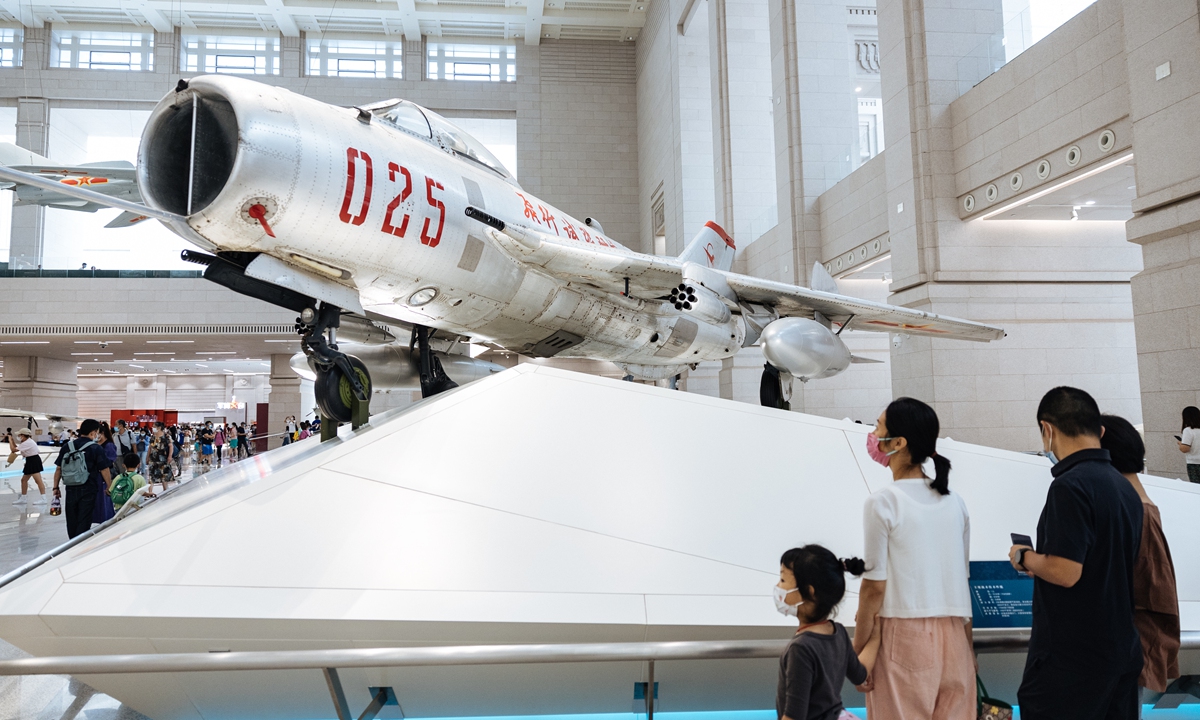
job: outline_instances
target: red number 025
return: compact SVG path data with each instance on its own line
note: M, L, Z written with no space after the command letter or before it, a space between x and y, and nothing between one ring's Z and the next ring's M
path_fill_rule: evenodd
M403 174L404 186L388 205L381 229L385 233L404 238L411 217L405 213L399 227L395 227L392 222L393 214L401 202L406 201L411 194L413 187L411 175L408 169L398 165L393 162L388 162L389 181L395 182L397 173Z
M339 215L340 221L357 226L363 224L369 212L373 190L373 164L371 158L366 152L351 147L346 149L347 163L347 176L345 192ZM381 232L404 238L411 216L405 213L398 227L393 224L393 216L400 204L408 199L413 189L412 175L408 169L393 162L388 162L388 173L390 182L397 182L397 174L404 176L404 184L400 191L388 204L381 228ZM426 196L429 206L439 213L435 232L431 233L432 217L425 218L421 234L421 243L432 248L440 244L445 222L445 204L434 196L434 190L444 191L443 185L426 176ZM357 168L361 162L364 172L364 191L357 213L350 212L356 184Z
M425 218L421 235L421 243L432 248L436 247L440 242L444 225L445 215L445 207L443 202L435 198L433 194L434 189L444 190L443 186L431 178L426 177L427 199L430 206L439 212L439 216L435 235L429 235L432 217Z

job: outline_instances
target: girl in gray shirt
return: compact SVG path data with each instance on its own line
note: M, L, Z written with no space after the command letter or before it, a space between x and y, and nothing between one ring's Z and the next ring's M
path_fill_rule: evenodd
M873 635L861 652L856 655L844 626L831 620L831 616L845 594L845 573L850 572L857 576L864 572L864 562L857 558L840 560L829 550L819 545L809 545L784 552L780 564L780 581L774 592L777 609L783 614L798 618L799 628L781 656L777 700L777 716L783 720L850 720L855 717L846 711L840 697L844 677L857 686L865 683L874 665L880 643L878 623L873 623Z

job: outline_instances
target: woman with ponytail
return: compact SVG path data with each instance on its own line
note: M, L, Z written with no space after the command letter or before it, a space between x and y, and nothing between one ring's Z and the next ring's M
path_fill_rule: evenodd
M971 606L968 586L969 516L963 500L949 488L950 461L936 452L939 422L933 408L918 400L902 397L891 403L879 418L873 432L867 436L867 450L872 459L889 469L894 482L869 497L864 505L865 565L856 620L855 648L862 649L873 634L881 632L881 648L866 701L870 720L906 720L913 717L946 720L974 718L976 711L975 660L972 647Z
M838 559L831 551L820 545L809 545L784 552L780 562L780 581L775 589L775 601L778 612L798 619L799 627L781 656L777 700L777 715L782 720L858 720L846 711L841 700L842 679L849 679L854 685L864 685L875 662L879 646L879 630L864 640L864 647L856 654L844 626L830 619L845 593L845 572L860 576L864 570L864 561L858 558Z

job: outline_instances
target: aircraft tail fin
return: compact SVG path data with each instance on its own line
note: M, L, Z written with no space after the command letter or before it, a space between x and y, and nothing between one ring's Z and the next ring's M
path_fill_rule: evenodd
M11 143L0 143L0 164L11 166L48 165L55 164L50 159L37 154Z
M826 269L820 262L815 262L813 268L810 289L833 294L839 294L839 290L836 282Z
M702 266L727 271L731 269L736 248L733 239L716 223L710 220L691 241L680 255L679 259L685 262L692 262Z

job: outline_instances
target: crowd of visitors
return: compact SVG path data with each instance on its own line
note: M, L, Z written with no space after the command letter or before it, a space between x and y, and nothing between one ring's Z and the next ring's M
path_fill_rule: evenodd
M894 482L868 497L864 506L864 559L839 560L826 548L812 544L784 552L774 599L779 612L799 619L799 627L780 659L777 715L792 720L835 720L849 717L839 698L843 677L865 692L870 720L946 720L976 718L978 664L974 654L969 585L970 518L965 501L950 488L951 461L937 452L938 418L932 407L912 398L900 398L888 406L867 438L867 454L890 471ZM1136 477L1144 468L1145 445L1135 428L1122 417L1102 415L1094 399L1082 390L1060 386L1045 394L1035 415L1052 476L1033 545L1013 544L1009 559L1014 569L1033 578L1032 631L1018 698L1022 720L1134 720L1139 717L1139 687L1162 692L1179 671L1180 628L1174 569L1158 510ZM845 591L844 572L862 576L853 642L831 616ZM1189 433L1179 441L1187 453L1194 436Z
M94 525L108 520L143 487L148 488L142 495L153 498L155 485L166 491L170 483L179 482L187 468L194 475L251 456L257 429L255 422L213 426L212 422L170 425L161 422L135 425L119 419L114 425L94 420L84 420L77 430L66 430L46 443L36 443L33 431L25 428L7 431L0 439L8 442L10 450L8 465L23 461L20 493L13 504L21 506L27 505L30 480L40 491L34 505L47 505L47 497L41 453L47 445L58 448L53 481L51 514L63 513L66 517L68 536L74 538Z

